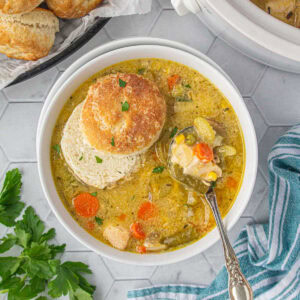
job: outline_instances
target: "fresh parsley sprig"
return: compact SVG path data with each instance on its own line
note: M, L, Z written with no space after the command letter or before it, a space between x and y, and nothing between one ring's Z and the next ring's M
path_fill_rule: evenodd
M24 207L24 203L20 201L21 179L21 175L18 169L14 169L7 172L2 189L0 193L0 223L6 226L11 227L15 225L15 220L20 214Z
M45 230L45 226L31 206L27 207L21 219L16 222L15 220L20 214L24 206L20 199L21 175L18 169L14 169L7 173L0 195L0 203L1 207L0 216L1 223L8 226L14 226L14 232L8 234L0 239L0 254L4 253L16 246L16 250L19 254L15 256L0 256L0 293L8 293L8 300L25 300L29 299L46 300L45 296L37 297L48 288L48 294L52 297L56 298L68 294L71 300L92 300L95 289L93 285L89 284L82 274L90 274L91 272L87 265L80 262L61 262L57 255L64 252L65 248L65 244L61 245L50 244L49 241L55 237L55 229Z

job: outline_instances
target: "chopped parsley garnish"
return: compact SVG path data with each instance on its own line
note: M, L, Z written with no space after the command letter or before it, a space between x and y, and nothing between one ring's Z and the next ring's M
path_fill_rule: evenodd
M176 97L175 100L177 102L191 102L193 101L189 98L183 97Z
M171 132L170 137L171 138L173 138L176 134L178 130L178 128L176 127L174 127Z
M146 69L145 68L142 68L138 69L138 74L140 75L144 74L144 73Z
M129 103L126 101L122 103L122 111L128 111L129 109Z
M126 84L126 82L119 78L119 86L122 87L126 87L127 82Z
M53 149L58 153L56 154L60 154L60 146L57 144L53 146Z
M83 155L81 155L81 158L80 156L79 160L80 162L83 158Z
M103 219L99 218L100 217L95 217L95 220L98 225L102 225L103 223Z
M97 192L94 192L89 194L95 197L97 196Z
M190 84L186 84L183 86L190 89L191 88Z
M114 137L112 137L111 141L111 145L114 146L115 146L115 144Z
M100 157L96 156L95 157L97 163L102 163L103 161Z
M165 168L164 166L157 166L159 167L155 167L152 172L152 173L156 173L157 174L162 173Z
M211 183L211 187L214 188L216 187L216 181L214 181Z

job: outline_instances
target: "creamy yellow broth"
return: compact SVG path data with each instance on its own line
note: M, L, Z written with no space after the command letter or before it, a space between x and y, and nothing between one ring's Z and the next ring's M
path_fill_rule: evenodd
M53 176L58 193L63 203L74 219L86 230L101 242L109 244L103 237L103 230L108 223L120 224L129 229L131 224L138 221L147 235L157 231L162 239L183 231L191 226L196 229L197 235L188 240L182 239L182 243L163 251L169 251L182 247L201 238L214 228L215 224L212 214L202 195L193 194L196 199L196 205L187 205L188 193L184 187L172 179L166 169L160 175L152 172L155 167L162 165L155 152L155 145L146 152L144 164L137 173L131 174L130 178L120 180L115 186L101 190L84 184L78 180L69 169L62 154L58 154L52 146L60 144L63 129L69 117L76 106L85 99L89 87L98 77L117 72L138 73L155 82L159 88L167 103L167 118L160 143L165 144L170 142L170 134L174 127L182 128L192 125L193 119L199 116L205 117L213 120L223 125L225 130L224 142L235 147L237 151L237 155L227 158L223 170L223 177L218 182L216 191L220 212L223 217L227 214L235 200L242 181L244 168L244 142L238 119L233 109L228 101L218 89L208 80L195 70L181 64L166 60L146 58L121 62L99 72L81 85L67 101L59 116L54 129L50 154ZM96 223L94 218L85 218L77 216L72 203L72 199L81 192L97 193L97 198L100 204L97 216L103 220L102 226ZM181 86L178 92L182 89L191 102L177 102L168 87L167 78L174 74L178 74L181 78ZM149 200L149 194L158 210L156 216L147 221L138 220L137 212L141 204ZM136 247L144 242L131 237L126 251L136 252Z

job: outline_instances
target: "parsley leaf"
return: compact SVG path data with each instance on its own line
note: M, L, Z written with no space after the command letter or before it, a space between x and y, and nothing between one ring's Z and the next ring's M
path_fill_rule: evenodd
M159 166L155 168L154 168L152 172L153 173L158 173L156 174L161 173L162 173L165 168L164 166Z
M92 295L95 289L95 287L87 282L81 274L82 273L90 274L91 272L88 267L88 266L80 262L72 262L68 261L59 266L57 271L57 275L54 280L50 281L48 285L49 295L55 298L59 297L63 295L70 293L71 299L76 299L93 300ZM78 296L80 295L85 295L82 297Z
M61 150L59 145L57 144L53 146L53 149L58 153L56 154L60 154L60 152Z
M102 163L103 161L100 157L96 156L95 157L97 163Z
M0 257L0 275L2 278L2 280L4 280L8 278L9 276L14 274L18 269L22 261L22 259L18 257Z
M189 89L191 88L190 84L186 84L183 86Z
M95 197L97 196L97 192L94 192L89 194Z
M218 182L214 181L211 183L211 188L215 188L217 184L216 183Z
M83 158L83 155L81 155L81 158L80 156L79 160L80 162Z
M177 102L192 102L192 99L184 97L176 97L175 100Z
M98 225L102 225L103 223L103 219L99 218L100 217L95 217L95 220Z
M17 236L23 241L23 237L27 236L26 241L23 245L21 244L24 248L28 246L28 242L30 241L35 242L40 242L40 240L43 234L45 227L43 223L40 219L35 213L33 208L32 207L28 207L25 211L24 216L23 214L23 219L17 222L16 224L16 228L17 232L15 231Z
M112 137L111 141L111 145L114 146L115 146L115 144L114 137Z
M168 137L173 138L175 136L178 130L178 128L176 127L174 127L171 132L170 136Z
M1 240L2 242L0 245L0 253L3 253L9 250L10 249L16 244L17 240L16 236L15 236L12 234L7 234L7 236L2 238Z
M137 73L140 75L144 74L144 73L146 69L145 68L142 68L138 69Z
M0 223L1 223L9 227L14 226L15 220L20 214L24 207L24 203L20 201L21 179L21 174L18 169L14 169L7 172L2 189L0 193Z
M126 82L119 78L119 86L122 87L126 87L127 82L126 84Z
M128 111L130 106L129 107L129 103L126 101L122 103L122 109L123 113L124 111Z

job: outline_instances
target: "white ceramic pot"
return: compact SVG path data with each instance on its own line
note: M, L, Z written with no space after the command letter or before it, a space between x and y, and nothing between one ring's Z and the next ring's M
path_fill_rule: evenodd
M218 70L211 65L195 56L183 51L164 46L152 45L141 45L137 46L126 47L106 53L97 57L85 64L69 77L57 90L43 115L40 125L37 141L37 148L38 166L40 178L44 192L51 208L58 219L69 232L83 244L92 250L102 255L121 262L143 265L158 265L172 263L188 258L203 251L212 245L219 239L219 235L216 229L209 233L202 239L193 244L181 249L171 252L166 253L141 255L117 250L102 243L89 234L75 222L62 203L57 193L51 173L50 158L50 152L51 138L54 127L59 114L65 103L78 86L98 71L108 66L125 60L148 57L162 58L172 60L184 64L197 70L218 87L231 103L240 121L241 127L244 134L246 154L246 162L244 179L239 193L233 206L225 219L226 228L230 229L238 220L246 206L250 198L254 186L257 168L257 143L253 124L247 109L242 98L236 89L228 79Z
M271 16L256 6L249 0L171 0L175 9L179 15L183 15L189 12L197 13L204 23L218 36L245 54L263 63L283 70L300 73L300 30L284 23Z

